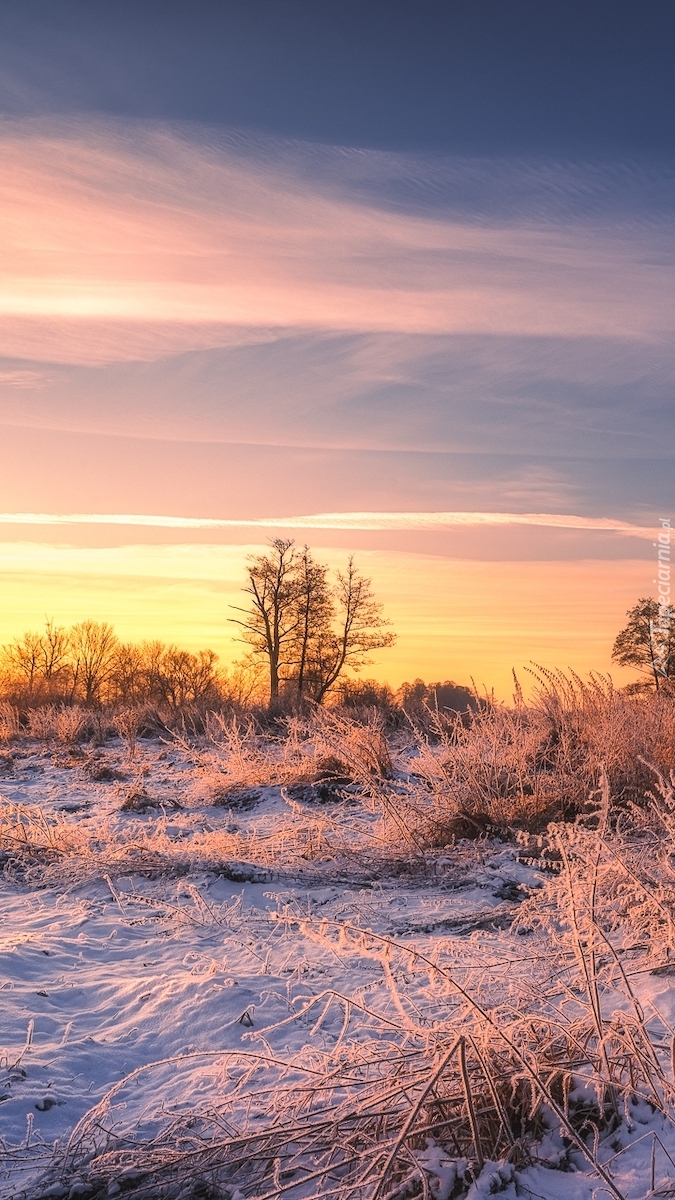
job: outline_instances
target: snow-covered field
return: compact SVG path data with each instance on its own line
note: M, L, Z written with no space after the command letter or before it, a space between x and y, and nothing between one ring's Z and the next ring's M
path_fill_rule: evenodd
M218 749L142 738L133 755L116 739L97 749L20 740L0 760L2 899L0 935L0 1196L90 1195L368 1198L515 1196L578 1200L606 1194L633 1200L675 1194L675 1139L671 1061L675 1007L669 952L670 893L660 880L652 903L667 911L657 946L644 939L651 911L637 882L632 902L642 908L633 938L617 920L599 950L583 902L580 843L569 842L568 879L581 878L576 931L555 907L566 884L527 841L459 840L424 850L386 834L401 821L381 786L369 796L353 784L323 800L308 784L222 790ZM604 1055L617 1080L615 1119L606 1120L609 1093L602 1091L603 1127L588 1080ZM596 887L607 890L619 870L608 859ZM550 1060L536 1048L560 1040ZM633 1070L632 1100L624 1081Z

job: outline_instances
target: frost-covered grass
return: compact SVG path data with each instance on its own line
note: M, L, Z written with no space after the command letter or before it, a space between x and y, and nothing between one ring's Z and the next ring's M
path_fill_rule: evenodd
M597 679L588 684L558 676L545 682L536 704L479 712L469 726L430 714L425 729L387 732L375 713L365 723L331 710L269 730L213 715L200 735L143 739L131 714L118 721L116 738L88 747L52 728L41 740L14 729L0 759L0 853L3 863L3 925L0 931L0 1181L3 1197L100 1196L397 1200L418 1195L448 1200L491 1195L589 1199L594 1193L632 1200L675 1193L675 1028L674 709L672 696L630 700Z

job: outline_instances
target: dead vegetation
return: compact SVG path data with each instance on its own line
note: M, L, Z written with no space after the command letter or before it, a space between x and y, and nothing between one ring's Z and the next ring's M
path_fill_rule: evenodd
M388 736L376 711L359 722L330 709L280 723L269 736L254 724L211 715L203 736L176 740L196 766L201 800L237 811L255 810L266 788L278 787L286 815L239 830L204 830L178 843L169 836L166 811L141 827L88 828L6 804L0 812L0 848L10 877L52 885L124 874L174 876L197 870L231 870L231 878L344 877L366 868L380 877L397 861L432 875L442 850L459 860L473 842L500 836L515 843L519 858L540 870L538 888L503 897L521 953L494 961L494 944L473 939L446 940L430 953L415 943L287 907L279 916L279 937L300 937L344 963L366 959L377 964L387 999L327 991L293 1001L284 1023L247 1033L250 1049L197 1054L212 1082L209 1106L168 1116L191 1055L142 1067L115 1085L47 1160L41 1184L25 1197L64 1194L127 1195L137 1200L237 1197L246 1200L403 1200L408 1197L460 1200L480 1178L485 1193L505 1190L523 1168L540 1162L564 1171L584 1163L604 1193L623 1200L615 1169L644 1113L675 1129L674 1031L665 1015L639 998L640 974L675 971L675 698L671 692L627 697L604 679L538 673L536 697L527 705L518 690L513 708L479 705L468 720L430 714L428 728ZM154 1113L133 1119L133 1088L141 1072L154 1072L159 1103ZM306 1029L304 1050L291 1056L274 1050L276 1034L286 1024ZM147 806L146 787L138 782L121 807L131 815ZM120 1104L129 1102L132 1116L122 1123Z
M429 712L428 728L387 733L381 713L373 709L355 721L345 709L317 709L308 717L285 717L266 731L251 717L243 720L216 712L206 714L205 733L167 732L164 739L191 761L193 781L182 796L151 794L143 778L138 719L126 711L117 722L126 750L126 761L101 749L83 751L70 740L86 718L80 710L34 709L31 729L15 739L16 748L6 754L7 770L13 771L23 736L66 745L64 765L79 766L91 782L121 782L133 767L132 781L121 794L121 810L128 814L156 809L157 822L142 829L98 829L97 840L123 863L125 840L133 850L134 869L157 871L163 809L182 804L211 805L241 813L255 809L269 788L281 789L286 815L241 832L207 831L190 838L189 866L209 870L220 860L237 858L286 873L302 872L309 863L356 864L408 859L419 873L446 849L465 839L543 835L551 821L572 822L595 810L600 777L606 778L612 797L612 822L619 822L635 811L651 814L654 768L665 779L672 766L675 741L675 695L666 689L648 696L626 696L600 676L585 682L571 675L538 673L535 699L527 705L518 689L514 706L479 705L469 718ZM14 861L29 845L32 869L36 869L39 845L62 845L62 855L79 857L78 880L88 871L100 877L98 850L87 865L87 836L55 827L45 843L39 814L3 805L0 847ZM170 873L185 870L186 848L166 843L160 867ZM10 836L8 823L19 821L22 837Z
M446 835L471 837L489 831L543 831L549 822L562 819L570 822L587 810L602 770L606 773L617 806L640 803L650 779L643 760L646 756L661 771L671 767L675 742L675 696L672 691L638 697L615 691L610 679L595 674L587 682L571 674L536 671L537 688L532 702L525 704L517 685L514 707L486 706L473 714L470 722L436 720L430 736L421 739L412 769L433 799L434 808L430 828L434 841Z
M502 1190L524 1167L538 1162L567 1171L583 1162L607 1195L623 1200L614 1172L636 1123L657 1112L670 1127L675 1123L675 1098L671 1054L674 1033L661 1013L640 1003L632 981L639 972L672 964L675 873L671 864L675 780L656 777L650 805L656 823L649 856L640 819L612 831L610 790L604 777L594 812L574 825L551 825L545 840L558 851L560 871L518 909L518 927L527 941L519 966L489 961L495 952L484 943L446 944L434 952L339 921L283 912L283 935L292 938L294 931L345 961L366 958L378 964L387 1002L325 991L296 1001L284 1022L247 1035L251 1048L229 1052L211 1051L141 1067L115 1085L75 1128L68 1144L53 1159L41 1186L60 1180L116 1195L116 1185L135 1200L204 1195L272 1200L334 1196L344 1200L398 1200L402 1197L461 1197L493 1171L492 1191ZM142 1072L154 1072L165 1108L145 1118L155 1130L146 1140L116 1126L115 1117ZM167 1120L166 1113L184 1070L198 1057L212 1084L209 1106ZM285 1026L306 1028L305 1049L289 1058L272 1051L275 1035ZM557 1159L542 1147L553 1131L557 1136ZM647 928L653 935L652 945L634 943ZM663 850L652 853L657 835Z

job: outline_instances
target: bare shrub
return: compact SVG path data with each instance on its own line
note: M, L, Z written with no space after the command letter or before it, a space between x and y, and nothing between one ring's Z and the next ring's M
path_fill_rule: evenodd
M66 744L75 743L85 730L89 719L88 713L83 709L77 706L67 707L58 708L54 718L54 725L56 740L62 743Z
M450 834L452 822L472 822L478 832L490 826L532 825L545 820L563 798L578 801L583 795L583 782L575 775L563 770L539 769L537 755L546 737L546 723L539 713L522 708L514 710L496 707L476 713L467 729L458 721L450 727L437 726L435 744L420 735L418 754L412 765L414 771L424 782L434 802L434 809L429 818L440 827L447 821Z
M27 714L27 728L30 736L41 740L49 740L55 738L56 734L55 730L56 706L52 705L47 705L31 709Z
M69 706L46 705L28 710L27 717L28 732L30 736L42 740L53 740L65 744L75 743L83 732L89 720L89 713L77 706Z
M140 707L125 709L115 715L112 719L113 726L125 744L128 758L132 762L136 756L138 734L143 720L143 712Z
M417 732L417 752L410 765L430 797L429 836L438 843L456 836L473 836L490 828L544 830L550 820L571 819L588 810L601 770L606 771L615 803L639 802L649 785L649 773L641 759L647 756L663 770L672 765L675 740L675 697L665 692L638 696L617 692L608 678L593 675L585 682L572 673L536 671L536 696L526 705L518 687L513 708L494 704L475 710L468 722L458 716L453 722L438 721L432 738Z
M265 736L260 733L252 716L243 721L235 715L227 716L217 712L209 712L206 717L206 735L217 752L214 758L205 761L202 766L203 778L206 784L224 796L227 792L311 779L314 767L312 742L304 736L304 724L293 717L278 726L278 734Z
M367 783L374 779L386 780L391 778L393 768L384 728L384 718L377 709L371 709L367 723L352 720L338 709L318 710L314 717L315 736L319 752L318 761L333 758L347 766L349 774L360 782Z
M542 745L543 765L553 769L565 769L568 774L581 770L588 782L597 779L601 764L606 771L614 800L622 802L638 799L649 784L649 774L641 760L645 755L662 771L672 766L675 741L675 692L665 687L660 694L617 691L609 677L593 674L585 681L571 672L537 670L533 672L537 685L532 708L542 714L547 721L546 743Z

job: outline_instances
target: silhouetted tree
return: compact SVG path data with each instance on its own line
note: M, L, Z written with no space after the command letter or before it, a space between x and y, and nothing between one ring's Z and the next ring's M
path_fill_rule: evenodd
M120 702L128 705L148 702L151 698L150 691L150 682L148 678L146 644L119 643L116 648L108 688L108 697L113 703Z
M72 627L70 640L72 652L73 678L73 697L81 699L86 707L96 707L101 704L103 690L113 673L118 641L112 626L104 622L84 621Z
M321 653L321 648L332 626L335 609L334 601L328 578L328 568L314 560L309 549L305 546L296 564L297 580L297 592L295 602L297 614L297 623L293 643L297 648L294 659L296 690L299 702L307 692L311 695L317 692L320 681L317 676L316 665Z
M47 620L44 632L41 639L42 661L42 670L46 686L49 691L56 690L68 677L72 669L70 660L71 646L71 636L70 631L61 626L56 626L52 620Z
M7 680L13 680L16 690L29 702L58 699L69 691L72 673L70 635L67 630L47 620L44 633L28 632L1 649L0 669Z
M415 718L425 718L436 712L447 715L464 714L477 711L480 706L475 694L467 687L450 680L428 683L419 678L411 682L404 682L397 691L397 699L408 716Z
M47 702L80 703L90 707L105 705L130 706L148 703L176 709L202 701L218 704L226 698L235 703L252 692L258 684L255 674L242 669L227 677L217 670L217 655L209 649L193 653L159 641L120 644L111 625L87 620L65 630L49 621L43 634L29 633L0 649L0 698L8 698L21 705L32 706Z
M391 647L395 641L395 634L388 627L389 623L384 617L381 603L375 600L370 580L363 576L355 565L354 558L350 556L346 573L338 572L335 590L337 632L327 629L324 637L318 641L320 660L317 664L317 687L313 698L320 704L347 666L357 672L372 662L370 656L374 650Z
M293 655L293 647L300 625L298 602L300 585L298 576L299 558L292 540L276 538L271 541L271 549L269 553L248 557L248 586L243 589L251 598L250 609L236 609L246 613L246 619L232 618L243 630L243 637L255 655L262 655L267 659L269 671L270 705L274 706L279 697L283 669Z
M656 600L650 597L643 597L626 613L629 619L625 628L616 636L611 657L622 666L631 666L652 676L656 691L665 680L675 676L675 613L672 606L660 606Z
M248 585L244 590L251 598L251 608L238 610L246 613L246 619L234 618L253 654L268 660L270 706L275 707L283 685L301 701L305 696L321 704L346 667L357 671L370 662L370 655L374 650L391 646L396 639L382 613L382 605L375 600L370 581L362 575L350 557L346 573L339 572L333 586L328 579L328 568L314 560L307 546L299 553L291 540L274 539L267 554L252 556L248 563Z
M193 704L205 699L217 700L217 682L215 672L217 656L213 651L207 650L201 651L196 654L170 646L165 649L159 661L159 669L157 679L162 699L171 709L179 709L188 704Z

